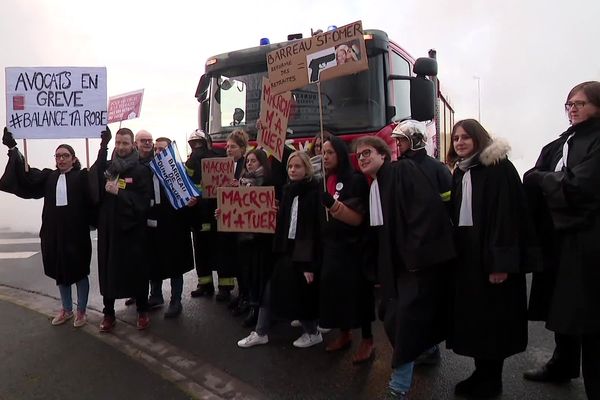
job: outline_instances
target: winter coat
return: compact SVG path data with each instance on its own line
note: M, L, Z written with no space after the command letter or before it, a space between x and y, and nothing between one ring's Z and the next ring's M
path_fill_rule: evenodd
M325 212L319 201L319 182L314 180L295 182L284 185L282 198L280 202L275 236L273 246L273 250L277 258L271 280L271 306L274 314L283 318L306 320L315 320L318 316L318 268L320 257L320 227L318 221L318 213ZM291 212L293 200L298 195L298 208L296 232L295 239L288 239ZM315 273L314 281L308 285L303 272L311 272Z
M319 321L321 327L348 329L360 327L362 323L374 321L373 283L368 281L363 262L364 242L367 220L358 226L353 226L338 220L330 215L328 219L322 218L323 255L320 271L320 304ZM362 174L356 172L337 178L336 193L330 193L346 206L361 214L365 215L368 209L368 183Z
M528 176L538 184L542 191L557 234L557 241L560 247L555 283L552 294L547 322L548 329L564 334L578 335L583 334L598 334L600 330L600 315L597 308L600 303L600 269L597 264L600 257L600 247L597 242L600 237L600 118L592 118L571 127L558 140L573 135L568 141L568 155L565 168L557 172L539 171Z
M100 209L98 219L98 267L100 292L105 297L111 299L134 297L143 292L148 284L149 274L145 244L147 239L147 215L152 195L152 183L151 172L149 168L139 163L133 164L119 175L120 188L117 195L106 192L105 188L106 180L101 172L105 170L107 165L106 159L107 149L100 149L98 159L93 168L97 171L94 175L98 176Z
M377 233L377 252L370 251L377 256L378 277L382 288L382 302L384 313L384 328L393 347L392 364L393 368L413 360L425 350L445 339L447 322L447 306L448 264L455 256L450 223L439 194L432 187L428 179L415 163L406 158L393 163L385 162L377 174L384 225L373 228Z
M15 148L9 152L9 161L5 173L0 182L0 190L15 194L21 198L34 199L44 198L40 234L42 259L45 275L56 280L57 285L70 285L79 281L89 275L90 271L91 251L90 228L93 212L87 170L71 170L65 174L67 193L67 206L56 206L56 186L61 173L57 170L31 168L26 172L23 157Z
M454 172L454 183L452 191L453 216L458 254L455 271L450 334L446 344L458 354L478 358L499 360L525 350L527 343L526 290L525 273L536 267L538 254L534 246L533 229L529 220L524 192L518 173L506 156L510 148L505 141L496 140L473 159L469 169L472 183L472 226L459 226L459 218L462 200L462 182L466 172L457 167ZM493 284L489 282L489 275L494 272L508 273L508 277L503 283Z

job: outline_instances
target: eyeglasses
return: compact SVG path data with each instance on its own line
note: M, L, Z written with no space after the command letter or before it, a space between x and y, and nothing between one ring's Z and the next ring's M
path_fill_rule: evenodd
M139 139L139 143L140 142L144 144L149 144L153 143L153 140L151 139Z
M366 149L361 152L357 152L356 155L357 159L366 158L370 157L372 150L370 149Z
M56 154L54 155L55 159L59 160L60 159L67 159L71 157L71 154L69 153L59 153L61 154Z
M571 102L567 102L564 106L566 111L568 111L572 108L574 108L577 110L578 110L584 107L588 102L584 101L575 101Z

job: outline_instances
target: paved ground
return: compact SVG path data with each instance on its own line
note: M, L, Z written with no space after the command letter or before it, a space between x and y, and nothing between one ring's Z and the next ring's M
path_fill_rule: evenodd
M378 355L371 363L358 367L351 364L352 350L336 354L326 354L322 346L305 349L294 349L290 344L301 333L282 321L274 327L269 345L240 350L235 343L250 332L241 325L241 319L230 316L225 306L215 303L214 299L191 299L188 294L195 284L194 273L187 273L184 292L184 313L177 320L163 320L161 310L153 312L151 329L141 333L134 329L135 309L125 307L120 300L117 311L119 322L115 334L99 335L96 326L100 318L101 300L97 286L97 267L94 259L92 266L90 306L90 324L82 330L76 330L71 326L51 327L48 317L59 309L58 291L53 281L43 275L39 247L34 235L0 231L0 314L4 320L0 327L0 399L69 398L99 399L110 398L155 398L259 399L378 399L384 397L390 370L390 350L379 323L374 324ZM585 399L581 379L564 386L534 384L521 379L521 372L549 358L553 347L552 336L539 324L530 324L530 345L527 352L509 359L504 370L504 393L499 399ZM411 399L453 399L453 384L469 375L472 369L470 360L445 351L440 366L417 369ZM56 379L92 388L81 397L54 396ZM68 354L68 365L62 369L55 366L59 354ZM131 395L140 387L150 394ZM164 283L165 297L169 295L169 284ZM19 334L23 330L33 333L26 335ZM26 378L31 370L33 378Z

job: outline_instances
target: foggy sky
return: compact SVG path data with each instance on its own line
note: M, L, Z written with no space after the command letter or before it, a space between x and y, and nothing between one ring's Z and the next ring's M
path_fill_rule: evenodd
M362 20L364 28L382 30L415 57L426 56L428 49L434 48L438 51L439 78L456 111L456 119L477 117L477 83L473 76L480 76L482 124L494 135L508 138L513 148L511 159L522 173L533 164L541 147L568 127L563 108L566 94L575 84L588 80L600 80L600 57L595 38L599 37L600 2L591 0L552 2L538 0L440 1L307 1L297 2L255 1L210 2L184 1L167 3L150 1L106 0L100 3L65 0L4 0L0 17L0 86L4 88L4 68L8 66L107 66L108 96L145 88L141 118L122 124L136 131L143 128L157 136L167 136L179 141L182 154L186 135L197 127L197 103L193 95L205 61L211 55L258 45L259 38L267 36L273 42L284 41L288 33L302 32L305 37L314 29ZM0 228L34 232L39 231L42 200L23 200L0 192ZM53 167L53 152L60 140L28 140L29 162L34 167ZM85 166L85 140L69 140L82 160ZM5 93L0 98L0 122L5 123ZM90 140L90 156L93 163L99 140ZM0 152L0 165L3 169L7 159L4 147Z

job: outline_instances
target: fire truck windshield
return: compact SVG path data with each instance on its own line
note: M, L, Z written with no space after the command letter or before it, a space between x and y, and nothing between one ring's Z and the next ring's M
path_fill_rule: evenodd
M381 129L385 124L385 85L382 54L369 58L369 70L356 74L321 82L321 99L323 111L323 125L329 132L336 134L342 134L375 131ZM221 70L211 75L209 107L209 132L215 140L223 140L235 128L244 128L253 140L257 136L256 122L259 117L262 79L267 74L265 70L256 72L249 69L247 75L239 72L244 70L238 66L229 70ZM292 109L288 124L288 138L313 136L319 129L319 102L316 84L312 84L292 92Z

